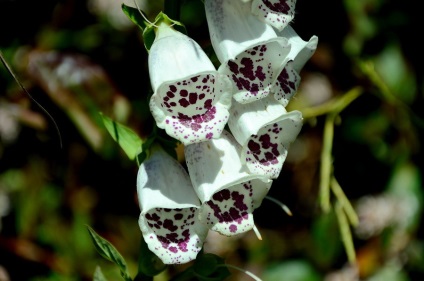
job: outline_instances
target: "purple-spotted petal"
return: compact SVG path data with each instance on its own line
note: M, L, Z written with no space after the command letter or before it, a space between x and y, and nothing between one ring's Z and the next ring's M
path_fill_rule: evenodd
M194 40L162 23L158 28L157 35L149 54L149 71L151 82L154 92L149 103L150 109L158 127L166 130L169 135L185 144L200 142L209 139L218 137L225 126L229 117L228 110L231 105L232 95L232 85L228 77L218 73L208 57L202 49Z
M231 134L224 130L220 138L200 143L189 145L185 147L185 156L187 165L193 186L201 201L202 205L199 215L199 219L211 229L225 235L230 236L245 232L253 228L253 220L252 213L255 208L259 207L263 199L271 186L272 181L265 176L257 175L249 172L246 166L241 163L241 147L235 140Z
M219 60L222 63L218 70L221 73L229 76L235 89L234 99L241 103L248 103L268 96L275 80L282 69L288 61L287 57L291 48L286 38L278 36L272 27L253 16L250 10L251 3L244 3L240 1L228 0L205 0L205 10L212 44Z
M211 230L216 231L224 235L229 236L239 233L243 233L252 229L254 225L253 216L253 202L249 200L252 196L252 190L253 188L250 182L245 182L247 183L237 184L231 189L224 189L214 194L211 199L204 204L200 213L200 220L204 222L209 226Z
M137 191L141 212L139 219L139 224L143 237L151 251L157 255L165 264L178 264L188 262L196 258L197 254L201 249L207 234L207 228L197 220L200 202L192 186L188 175L180 163L161 150L156 150L149 159L142 163L139 170L137 178Z
M219 72L228 75L231 79L236 90L234 98L237 102L244 103L249 103L264 98L269 95L275 79L274 76L278 74L278 70L285 64L289 48L285 43L285 38L279 38L280 41L274 40L248 49L237 56L234 60L230 60L220 66Z
M299 74L293 68L293 61L289 61L279 75L276 80L273 86L274 97L278 102L284 106L287 106L291 98L296 94L301 78Z
M227 122L229 117L228 109L231 105L231 83L227 77L216 72L204 73L183 79L162 84L150 100L150 108L158 127L165 129L170 136L180 141L185 145L204 141L210 139L219 137Z
M253 103L245 104L234 103L230 113L231 115L228 125L235 138L242 146L241 155L251 173L264 175L272 179L276 179L279 175L286 157L289 146L295 140L301 129L302 125L302 114L298 111L294 111L287 113L284 107L271 97L269 97Z
M281 31L294 19L296 0L253 0L252 7L252 13L258 17L261 20Z

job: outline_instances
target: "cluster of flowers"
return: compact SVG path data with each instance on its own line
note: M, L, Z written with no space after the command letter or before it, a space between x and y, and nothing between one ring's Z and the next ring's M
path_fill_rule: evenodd
M137 190L141 212L139 223L144 238L150 249L166 264L186 263L194 259L201 248L209 230L216 231L223 235L232 236L254 229L253 212L259 206L282 169L290 143L294 141L302 126L302 116L300 111L287 112L285 107L296 91L300 81L299 72L315 51L318 41L317 36L312 36L309 41L302 40L288 24L293 18L296 0L204 0L205 8L210 36L214 50L221 64L217 70L207 55L195 41L163 22L156 28L156 37L149 53L149 73L154 93L150 101L150 108L158 127L165 129L169 135L183 143L188 173L182 165L161 149L156 150L140 167L137 179Z

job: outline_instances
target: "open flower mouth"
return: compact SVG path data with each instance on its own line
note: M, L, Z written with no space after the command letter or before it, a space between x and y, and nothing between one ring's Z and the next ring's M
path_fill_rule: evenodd
M150 240L156 240L153 244L156 253L160 253L160 258L166 262L164 263L183 263L188 261L183 258L187 255L178 255L189 252L199 252L202 246L202 243L197 235L194 231L193 225L195 224L197 208L192 207L190 208L171 209L165 208L156 208L146 213L141 219L146 222L151 231L147 238Z
M230 60L224 65L220 69L221 72L228 75L232 80L237 92L234 96L235 100L241 103L248 103L266 97L270 93L275 73L275 69L281 66L284 62L286 55L286 51L279 42L270 42L266 44L261 44L246 50L237 56L234 60Z
M229 91L231 84L229 78L217 73L206 72L198 75L192 76L183 80L174 81L169 83L164 83L152 97L150 106L157 120L164 120L157 125L166 129L168 134L186 144L202 141L216 137L220 135L229 118L228 108L231 104L231 94Z
M251 230L254 225L252 214L254 208L252 203L253 189L252 185L249 181L244 183L238 184L228 189L221 190L213 195L211 199L203 204L200 214L201 218L208 226L211 230L216 231L224 235L229 236L242 233Z
M213 74L203 74L201 75L197 75L187 79L164 86L168 88L165 93L163 88L160 90L164 92L159 94L162 96L161 106L175 118L181 118L185 119L194 118L207 112L212 106L215 97L214 90L215 78Z
M248 142L246 150L246 164L250 171L268 175L272 178L277 178L287 155L287 149L284 145L283 128L281 124L277 123L273 123L262 128L258 133L258 135L253 135Z

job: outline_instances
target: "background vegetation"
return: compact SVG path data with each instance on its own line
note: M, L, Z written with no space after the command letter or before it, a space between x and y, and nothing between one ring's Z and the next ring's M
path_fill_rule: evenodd
M316 34L320 41L315 54L302 71L301 88L288 107L303 111L305 120L301 133L291 148L280 178L274 182L270 195L288 206L294 216L289 216L277 205L267 199L254 213L257 226L264 238L261 242L252 231L231 239L210 233L204 250L222 256L227 263L249 270L267 281L364 280L406 281L420 279L424 274L424 230L421 222L423 198L422 178L424 163L423 151L424 59L420 38L422 22L418 1L362 0L332 0L324 1L298 0L295 19L292 25L304 40ZM60 138L52 119L19 87L5 67L0 67L0 280L91 280L96 266L100 265L108 280L121 280L118 268L98 255L87 230L87 224L111 242L125 258L132 276L136 275L141 235L137 222L139 211L135 191L136 167L108 134L101 121L100 112L128 126L141 135L148 135L154 123L146 104L151 91L147 68L147 56L140 30L123 14L119 0L0 0L0 49L21 82L33 97L53 118L60 132ZM213 57L201 0L184 0L180 17L189 34ZM157 0L139 3L152 21L164 3ZM167 280L188 265L168 267L156 280ZM232 270L229 280L251 280L247 275ZM350 229L354 250L350 249L348 241ZM347 196L353 210L343 195Z

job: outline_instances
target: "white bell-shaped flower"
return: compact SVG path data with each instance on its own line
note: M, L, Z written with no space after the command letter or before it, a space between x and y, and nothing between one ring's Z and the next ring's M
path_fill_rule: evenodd
M229 118L228 110L231 105L232 87L229 78L218 73L209 58L202 49L195 41L162 22L156 29L156 38L150 49L148 61L150 78L154 93L150 101L150 109L158 127L166 130L167 134L180 141L185 145L219 137Z
M287 112L283 106L271 97L268 97L256 102L247 104L234 103L231 109L228 125L233 135L237 141L242 147L241 154L242 159L245 163L251 173L265 175L272 179L276 179L279 175L287 155L290 144L295 140L301 129L303 119L300 111L295 111Z
M228 75L231 79L236 90L233 98L240 103L248 103L268 96L277 78L280 74L289 59L290 45L285 37L279 37L271 26L259 20L251 13L250 8L251 4L235 0L205 0L205 8L211 41L216 54L221 64L218 70L222 73Z
M201 249L207 234L208 228L197 220L200 203L198 198L193 188L187 173L179 162L160 149L153 152L152 156L141 164L137 177L137 192L141 213L139 219L139 224L143 237L149 248L155 254L166 264L179 264L188 262L196 258L197 254Z
M223 131L220 138L200 143L189 145L185 147L185 156L187 165L192 183L195 190L202 203L199 215L199 220L206 224L212 230L227 236L231 236L251 230L254 227L253 214L254 209L258 208L271 187L272 181L265 176L256 175L249 172L246 166L242 165L240 157L241 147L229 132Z

